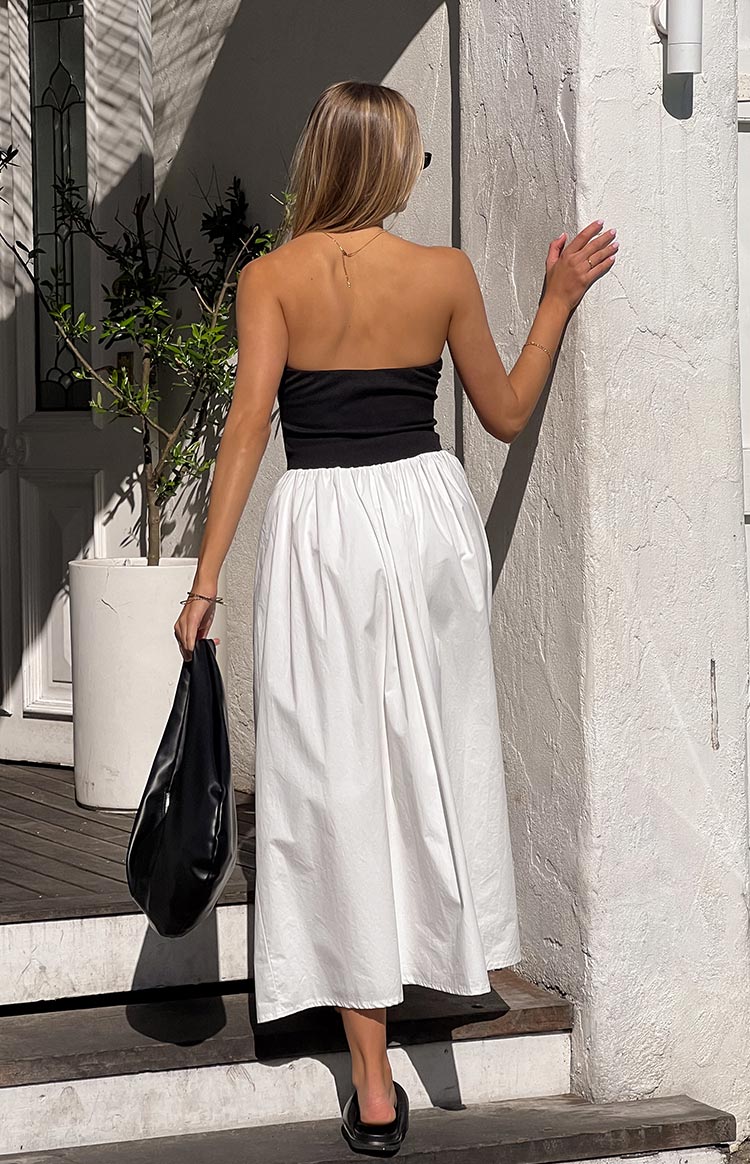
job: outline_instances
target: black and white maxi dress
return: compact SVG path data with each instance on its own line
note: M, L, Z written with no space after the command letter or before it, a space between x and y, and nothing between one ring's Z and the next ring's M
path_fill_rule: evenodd
M465 996L489 991L488 970L514 964L521 955L491 637L491 562L483 521L460 460L439 443L434 408L443 358L428 365L388 368L284 371L277 398L288 466L269 495L259 535L253 594L253 695L256 737L256 878L253 957L257 1018L260 1023L314 1006L381 1007L402 1002L405 982Z

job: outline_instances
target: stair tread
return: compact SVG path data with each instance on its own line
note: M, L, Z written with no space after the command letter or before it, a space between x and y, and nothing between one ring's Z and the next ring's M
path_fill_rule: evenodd
M8 1008L0 1017L0 1088L65 1080L243 1062L344 1050L347 1046L340 1018L331 1007L314 1008L261 1025L256 1022L253 994L247 988L232 992L218 991L190 997L115 1000L111 1005L32 1008L28 1006ZM475 997L456 996L407 984L403 1002L387 1011L390 1045L436 1042L569 1031L573 1022L572 1003L526 981L510 969L489 972L493 990Z
M411 1112L409 1132L398 1156L400 1162L441 1160L445 1164L543 1164L628 1154L725 1144L736 1139L735 1118L726 1112L683 1095L593 1104L573 1094L472 1105L459 1110L421 1109ZM227 1164L339 1164L353 1157L340 1134L340 1119L330 1119L247 1128L0 1156L0 1164L199 1164L218 1158Z

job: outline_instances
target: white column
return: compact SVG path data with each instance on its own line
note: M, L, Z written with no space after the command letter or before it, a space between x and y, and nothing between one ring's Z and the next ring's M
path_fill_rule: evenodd
M573 1061L573 1088L598 1100L684 1092L735 1112L743 1136L750 1120L750 960L747 907L748 854L745 749L747 690L747 584L744 547L737 321L736 122L736 24L731 0L719 0L704 23L703 73L693 83L663 74L663 51L645 2L582 0L574 7L516 6L508 0L462 0L462 241L481 275L498 350L508 367L516 360L536 308L549 241L564 228L572 236L596 217L617 228L621 251L611 272L591 288L568 329L550 394L511 450L484 434L466 403L466 466L485 513L496 566L495 643L526 973L578 1002Z

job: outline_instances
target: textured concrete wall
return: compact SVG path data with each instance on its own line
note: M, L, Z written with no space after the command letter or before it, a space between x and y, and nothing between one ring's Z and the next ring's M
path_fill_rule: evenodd
M750 1050L746 1036L750 1016L747 899L747 786L744 768L747 695L747 585L744 546L737 320L736 125L736 12L730 0L717 3L704 23L704 67L691 95L678 76L662 81L662 49L649 24L647 6L610 4L607 19L591 0L581 26L581 88L588 96L578 135L581 219L586 222L601 207L621 230L627 260L611 285L585 315L578 380L590 402L586 437L591 529L585 580L589 600L586 703L593 814L591 867L592 926L599 936L590 962L591 1046L582 1076L607 1095L684 1090L735 1111L745 1135L750 1117ZM612 42L628 45L627 60L608 68ZM649 1039L643 1040L642 1014L649 1015Z
M746 1135L750 1108L745 741L747 592L744 560L737 345L735 14L727 0L705 22L704 72L692 86L662 75L662 51L645 3L587 0L569 9L467 0L462 4L463 240L483 276L499 351L512 363L533 317L548 241L564 227L571 237L596 216L617 227L622 249L612 274L592 288L568 330L551 392L509 457L466 416L467 470L482 501L498 570L496 651L527 973L580 1003L573 1057L573 1086L598 1100L680 1092L732 1109Z
M494 642L525 965L537 981L578 1001L585 976L589 901L582 890L584 861L590 847L585 762L585 739L581 711L585 646L583 572L587 480L583 455L584 399L573 386L579 321L569 327L549 401L544 395L528 427L510 448L485 433L467 400L464 409L465 466L486 521L495 575ZM512 3L464 0L461 10L462 176L462 246L471 256L481 281L496 345L507 369L516 361L538 305L548 242L564 229L575 233L577 15L571 8L561 20L559 6L517 9Z

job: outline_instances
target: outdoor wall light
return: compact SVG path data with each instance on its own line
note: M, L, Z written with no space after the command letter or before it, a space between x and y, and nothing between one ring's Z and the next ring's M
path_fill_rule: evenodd
M651 7L652 20L659 33L667 39L667 73L683 73L696 74L702 72L702 0L657 0Z

